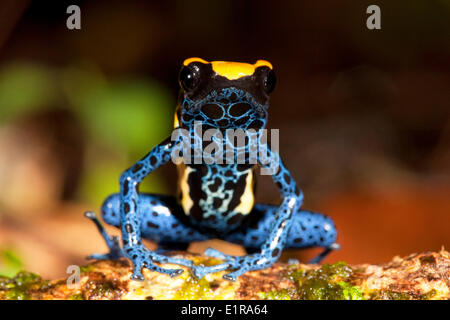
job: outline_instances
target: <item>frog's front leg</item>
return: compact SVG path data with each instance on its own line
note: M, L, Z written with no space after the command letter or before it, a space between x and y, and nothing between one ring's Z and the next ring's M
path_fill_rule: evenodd
M182 273L183 269L170 269L162 268L154 263L167 263L176 264L188 267L192 266L192 261L185 259L165 256L149 250L142 244L141 238L143 222L146 216L140 208L140 198L138 187L143 178L161 165L166 163L170 160L175 147L180 146L179 142L173 142L169 138L153 149L150 153L121 175L120 182L120 195L118 196L120 204L120 226L122 233L122 243L123 247L121 250L116 239L109 236L92 213L88 213L87 217L91 218L96 224L110 248L112 252L108 255L94 255L93 258L105 258L125 256L132 261L134 268L131 278L137 280L144 280L142 273L142 268L145 268L172 276L178 275Z
M120 180L120 214L122 237L123 250L126 255L132 262L134 266L132 279L139 280L144 280L141 270L145 268L172 276L176 276L182 273L183 269L164 269L154 263L171 263L189 267L192 266L192 261L185 259L164 256L148 250L141 242L141 233L143 217L142 212L138 207L139 203L139 196L138 187L141 181L151 172L171 159L175 147L180 147L181 143L172 141L168 139L154 148L150 153L122 174Z

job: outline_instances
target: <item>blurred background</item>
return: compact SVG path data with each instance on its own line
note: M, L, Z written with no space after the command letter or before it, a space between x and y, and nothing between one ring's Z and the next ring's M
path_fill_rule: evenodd
M0 4L0 274L12 275L22 267L48 278L64 276L68 264L84 264L86 255L107 250L93 224L82 216L85 210L98 210L107 194L117 192L119 175L170 133L178 90L177 75L182 61L187 57L198 56L208 60L226 60L250 62L265 58L273 63L279 81L271 101L269 128L280 128L280 151L286 164L306 195L304 208L326 213L335 220L342 249L330 255L327 262L344 260L350 263L377 263L389 261L393 256L448 247L450 242L450 0L342 1L278 1L252 0L214 1L200 0L188 1L57 1L2 0ZM170 164L151 174L141 187L142 191L174 194L176 189L176 169ZM257 201L279 203L279 194L268 176L258 180ZM381 30L368 31L366 9L371 3L381 6ZM81 30L68 30L66 9L72 3L81 7ZM294 257L304 260L317 253L317 249L283 252L283 258ZM243 254L242 248L215 240L214 246L232 254ZM190 251L201 252L209 244L197 243L190 246Z

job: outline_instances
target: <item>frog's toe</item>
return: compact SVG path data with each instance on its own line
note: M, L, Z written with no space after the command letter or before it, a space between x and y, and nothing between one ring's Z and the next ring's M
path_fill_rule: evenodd
M234 273L231 273L223 275L223 279L227 280L228 281L235 282L237 278L235 274L234 276Z
M152 264L153 265L146 266L144 267L152 271L158 272L161 273L166 274L173 278L178 276L182 274L185 271L182 269L169 269L160 267L156 265Z
M205 267L199 266L194 266L191 268L191 272L193 276L197 279L202 279L207 273Z
M207 248L204 253L207 256L223 260L227 260L229 257L229 256L213 248Z
M146 280L145 279L140 270L136 270L136 268L133 272L133 273L130 277L131 280L142 281Z
M101 260L109 260L110 258L110 254L92 254L86 257L87 260L94 260L92 259Z

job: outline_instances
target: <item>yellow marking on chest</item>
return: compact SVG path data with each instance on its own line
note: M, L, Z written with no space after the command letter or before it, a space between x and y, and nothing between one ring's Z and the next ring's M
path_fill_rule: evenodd
M186 66L193 62L200 62L204 64L211 64L213 70L219 75L225 77L230 80L235 80L245 76L249 76L254 74L257 67L266 66L273 70L272 64L265 60L258 60L255 64L243 63L239 62L217 61L208 62L203 59L199 58L190 58L185 60L183 64Z
M188 167L184 164L181 164L177 166L179 173L179 192L181 192L181 205L186 215L189 215L191 209L194 203L189 194L190 188L188 182L188 177L191 172L195 170L190 167Z
M234 210L235 211L245 215L249 214L253 208L254 204L253 182L253 170L250 170L246 178L246 186L244 191L240 199L240 203L239 204Z

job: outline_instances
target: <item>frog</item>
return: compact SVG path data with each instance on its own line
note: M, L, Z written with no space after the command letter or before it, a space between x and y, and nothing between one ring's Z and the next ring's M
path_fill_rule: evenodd
M259 133L265 131L268 118L270 95L273 91L277 80L272 63L265 60L258 60L254 63L223 61L208 61L201 58L188 58L182 64L178 79L180 87L179 101L175 110L172 135L156 146L145 156L123 172L119 179L120 191L107 197L101 208L103 222L121 229L121 239L117 236L110 236L93 211L87 211L84 215L95 223L109 250L107 254L92 254L89 259L113 259L128 258L132 264L131 280L145 280L142 272L144 268L174 277L179 276L187 268L195 278L200 279L209 274L224 271L223 279L234 281L246 272L268 268L278 261L283 250L319 247L323 250L308 263L319 263L334 250L341 248L337 242L337 231L333 220L324 214L302 209L304 197L295 180L284 164L278 151L269 146L269 142L260 135L253 135L240 146L230 150L241 150L241 161L236 161L236 154L225 161L216 161L222 157L200 155L206 148L203 134L212 129L217 145L230 144L226 130L239 130ZM180 255L170 255L170 251L186 251L191 242L207 241L213 239L218 239L240 245L245 248L247 254L240 256L229 255L213 248L206 249L204 255L218 259L220 263L213 265L194 264L192 260ZM172 160L178 169L177 196L144 193L139 192L139 185L146 176ZM278 187L282 199L279 205L255 203L255 193L258 168L267 170ZM158 244L158 249L151 251L143 244L142 239L148 239ZM162 267L163 263L181 267L176 268ZM248 152L256 148L265 152Z

